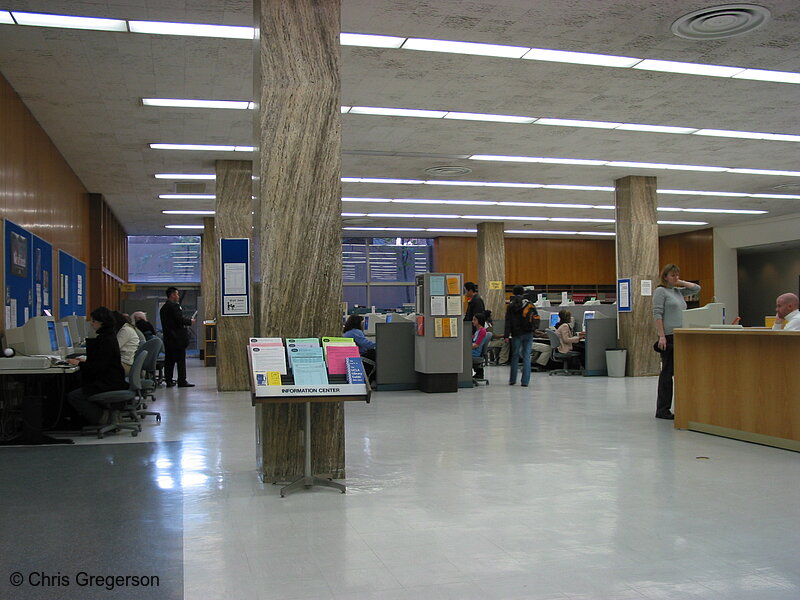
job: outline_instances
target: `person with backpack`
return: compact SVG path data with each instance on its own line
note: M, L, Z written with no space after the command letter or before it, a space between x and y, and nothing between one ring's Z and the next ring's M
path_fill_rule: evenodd
M511 339L512 345L510 359L510 366L509 385L515 385L520 359L522 362L521 386L528 387L531 374L531 353L533 332L538 321L538 311L531 300L523 296L524 290L523 286L514 286L506 313L505 326L505 336Z

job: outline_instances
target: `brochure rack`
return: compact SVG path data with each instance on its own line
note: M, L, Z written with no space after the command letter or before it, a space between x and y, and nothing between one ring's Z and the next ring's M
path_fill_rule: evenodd
M269 385L257 379L252 362L249 362L252 405L271 403L305 403L304 455L304 472L302 476L280 489L281 497L302 488L309 488L315 485L329 487L346 492L345 485L331 480L314 476L311 467L311 403L318 402L362 401L369 404L372 391L368 381L362 384L348 384L344 375L328 375L328 385L310 386L306 385L296 386L291 374L281 376L281 385Z

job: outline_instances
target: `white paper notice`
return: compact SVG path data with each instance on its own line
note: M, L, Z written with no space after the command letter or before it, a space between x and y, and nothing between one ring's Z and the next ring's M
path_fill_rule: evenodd
M288 374L287 373L284 349L282 345L273 347L249 346L252 367L254 372L262 372L277 371L284 375Z
M7 330L12 328L16 326L15 319L12 318L12 307L6 304L5 309L5 327Z
M641 280L640 285L641 283L641 296L652 296L652 280Z
M462 297L459 295L451 295L447 297L447 315L462 315Z
M446 315L446 296L431 296L431 315Z
M567 304L567 303L569 300L568 296L568 292L565 291L561 293L562 299L562 304Z
M224 268L224 277L223 288L225 295L241 295L246 294L246 263L225 263Z
M626 309L630 307L630 299L629 284L626 280L625 282L619 282L619 292L618 305L619 309Z
M248 296L227 296L223 296L223 315L229 316L238 315L248 315Z

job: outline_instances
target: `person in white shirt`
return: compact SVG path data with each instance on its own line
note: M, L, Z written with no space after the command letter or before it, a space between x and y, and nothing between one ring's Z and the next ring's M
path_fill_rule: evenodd
M797 295L790 293L786 293L779 296L776 300L776 318L775 323L772 328L773 330L794 331L800 331L800 300Z
M121 355L121 362L126 376L129 375L130 369L133 363L135 354L140 345L140 341L135 329L121 312L114 311L113 315L117 329L116 335Z

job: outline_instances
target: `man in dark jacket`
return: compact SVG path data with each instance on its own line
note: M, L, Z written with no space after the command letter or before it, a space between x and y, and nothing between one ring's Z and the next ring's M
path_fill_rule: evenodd
M173 378L173 372L176 365L178 378L177 387L194 387L194 384L189 383L186 378L186 349L189 343L189 333L186 327L195 324L195 319L184 317L179 301L179 293L177 287L169 287L166 291L167 300L160 310L165 355L164 370L167 388L175 385Z
M509 385L515 385L519 361L522 360L521 386L525 387L529 385L531 370L531 360L532 338L534 329L532 319L526 318L526 314L529 310L538 315L535 307L529 298L522 297L525 289L521 286L514 286L506 313L505 326L505 336L511 338L512 347L510 357L510 368Z
M485 314L485 307L484 302L478 293L478 289L476 284L472 282L466 282L464 285L465 295L468 301L468 303L464 320L471 323L473 318L477 314Z

